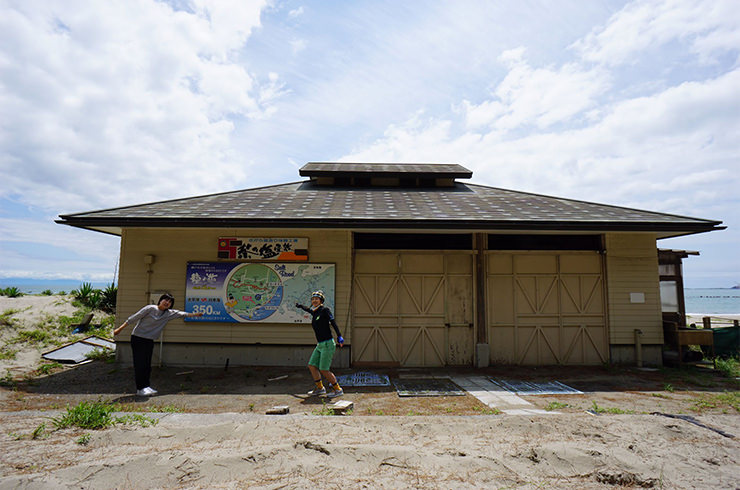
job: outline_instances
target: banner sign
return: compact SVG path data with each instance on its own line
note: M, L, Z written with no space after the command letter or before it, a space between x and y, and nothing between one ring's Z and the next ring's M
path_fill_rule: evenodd
M311 292L318 290L324 291L327 306L334 308L335 282L335 264L289 263L270 263L188 262L187 271L185 310L189 312L202 312L205 316L185 318L190 322L284 323L311 323L311 315L295 307L295 302L309 306Z
M237 259L283 261L308 261L308 238L255 238L223 237L218 239L218 259Z

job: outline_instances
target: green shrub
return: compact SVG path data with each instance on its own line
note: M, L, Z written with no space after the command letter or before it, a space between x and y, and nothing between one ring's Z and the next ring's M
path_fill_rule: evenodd
M78 288L71 292L78 306L86 307L92 309L98 309L110 313L115 313L117 293L117 287L112 283L102 290L93 288L91 283L84 283Z
M740 362L737 357L724 359L722 358L718 358L715 360L716 368L724 377L731 378L736 378L740 376Z
M16 287L9 287L4 289L0 289L0 295L7 296L12 298L19 297L23 296L23 293Z
M53 291L49 289L47 289L39 293L43 296L50 296L54 295Z

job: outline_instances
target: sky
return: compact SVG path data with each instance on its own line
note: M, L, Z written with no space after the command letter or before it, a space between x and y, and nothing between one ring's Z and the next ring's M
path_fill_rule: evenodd
M116 277L120 238L56 224L58 215L299 181L298 168L310 161L458 163L473 171L472 183L567 198L722 221L727 230L658 241L660 248L697 250L702 255L684 260L686 287L730 287L740 282L740 63L740 11L735 0L600 1L596 0L390 1L65 0L0 0L0 277L110 281Z

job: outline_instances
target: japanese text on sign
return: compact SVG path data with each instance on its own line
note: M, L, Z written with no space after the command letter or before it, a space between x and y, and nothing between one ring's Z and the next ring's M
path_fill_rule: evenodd
M264 260L271 261L308 261L308 238L255 238L223 237L218 240L218 259L225 259Z

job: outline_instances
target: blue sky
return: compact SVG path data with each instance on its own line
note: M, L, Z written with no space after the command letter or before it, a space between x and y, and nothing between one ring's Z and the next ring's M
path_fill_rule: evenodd
M724 221L728 230L660 241L659 247L698 250L702 255L684 261L687 287L727 287L740 283L738 196L740 187L740 12L735 1L459 1L453 2L341 1L57 1L1 0L0 13L0 277L111 280L116 270L119 238L54 224L57 215L301 180L297 169L308 161L453 162L474 170L472 183Z

